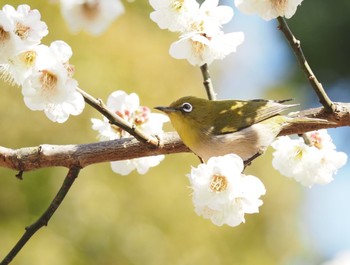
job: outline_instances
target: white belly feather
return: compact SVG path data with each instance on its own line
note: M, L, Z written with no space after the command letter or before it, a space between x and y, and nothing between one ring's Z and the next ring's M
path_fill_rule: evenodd
M274 140L279 131L275 132L271 132L271 127L263 123L258 123L251 126L241 130L234 133L224 134L216 136L212 136L202 135L201 140L197 144L192 147L192 151L202 158L206 161L213 156L220 156L231 153L234 153L238 155L244 160L246 160L250 158L254 155L259 152L264 152L266 149Z

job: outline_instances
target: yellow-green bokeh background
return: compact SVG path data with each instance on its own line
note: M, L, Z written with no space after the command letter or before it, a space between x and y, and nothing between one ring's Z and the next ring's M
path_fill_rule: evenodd
M295 183L278 175L271 167L271 154L269 153L254 163L247 172L260 177L267 188L267 194L263 197L264 203L259 214L246 216L246 223L234 228L226 226L218 227L194 213L186 176L192 167L198 165L198 159L192 154L168 155L159 167L153 168L144 176L136 173L123 177L112 172L108 163L90 166L84 169L61 206L46 227L38 231L11 264L36 265L65 265L120 264L127 265L200 264L204 265L229 264L252 265L283 264L299 252L303 246L299 242L296 204L301 193ZM172 59L168 54L169 44L177 39L177 35L160 29L148 18L151 9L146 1L124 2L126 11L102 36L94 37L84 33L70 34L60 14L58 5L39 0L27 0L27 4L39 10L51 33L43 39L44 45L59 39L65 41L72 47L74 54L70 62L76 66L75 78L79 81L80 87L95 96L105 100L112 91L122 89L129 93L135 92L140 96L142 105L154 106L169 103L173 100L185 95L205 96L199 69L191 66L187 62ZM32 112L24 105L20 88L10 86L0 81L0 100L1 121L0 132L0 146L17 148L42 144L63 144L86 143L97 141L96 132L91 129L90 118L101 116L87 105L82 115L70 118L65 124L56 124L48 120L42 112ZM16 172L0 168L0 259L2 259L22 234L25 226L30 224L44 211L62 183L67 170L62 168L51 168L25 173L23 182L15 178ZM1 1L1 6L6 3L16 6L24 1ZM213 79L219 78L220 71L214 71ZM171 126L167 125L166 130L172 130Z

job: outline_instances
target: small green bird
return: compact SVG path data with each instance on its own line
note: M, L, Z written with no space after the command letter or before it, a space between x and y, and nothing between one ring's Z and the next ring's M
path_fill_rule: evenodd
M281 104L289 100L274 101L270 100L252 100L248 101L236 100L219 100L215 101L188 96L179 99L168 106L159 106L154 108L167 113L173 126L186 146L190 148L194 153L206 161L213 156L220 156L230 153L234 153L240 156L244 161L248 161L258 155L263 153L285 126L295 122L328 122L324 120L308 118L296 118L280 115L281 112L299 104Z

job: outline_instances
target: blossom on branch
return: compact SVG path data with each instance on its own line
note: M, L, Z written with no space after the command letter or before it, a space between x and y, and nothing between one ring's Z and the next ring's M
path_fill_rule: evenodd
M244 167L242 159L238 156L234 154L229 154L221 157L213 157L208 160L206 164L201 164L196 168L192 168L191 172L188 176L190 181L193 192L193 201L196 213L204 218L209 219L215 224L219 226L226 224L230 226L236 226L245 221L244 214L258 213L258 209L263 203L259 198L266 193L264 185L256 176L247 175L242 174Z
M294 179L299 182L304 186L311 187L315 184L327 184L333 180L333 175L337 173L337 170L346 164L347 156L344 152L336 152L336 148L326 130L322 130L306 133L303 138L293 139L287 136L280 137L271 145L275 150L272 163L274 168L278 170L281 174Z
M102 34L113 21L122 14L124 13L124 7L120 0L60 0L61 4L61 12L68 25L71 30L75 33L83 29L93 35L98 35Z
M47 25L40 20L41 16L38 10L31 10L28 5L19 5L17 10L10 5L5 5L0 12L0 64L7 64L9 59L24 51L32 48L36 45L40 44L42 37L46 36L48 33Z
M49 47L45 45L40 45L33 51L31 60L35 61L29 76L25 78L22 84L22 92L26 106L32 110L43 110L48 118L53 121L61 123L66 121L70 115L78 115L83 111L85 104L83 96L77 90L78 84L76 80L72 78L73 72L73 68L68 61L72 54L71 48L64 41L54 41Z
M235 0L235 4L238 9L242 12L248 14L257 14L265 20L270 20L276 18L280 16L283 17L290 18L296 13L297 7L301 4L303 0L258 0L260 1L254 0Z
M150 18L162 29L167 29L171 31L178 32L183 32L187 30L189 26L192 22L194 17L198 15L198 11L199 5L196 0L149 0L150 4L155 10L150 14Z
M244 38L244 34L241 32L237 32L225 34L224 35L222 31L213 37L209 37L204 34L192 33L194 34L188 34L184 36L178 41L172 44L169 51L171 56L177 59L187 59L190 64L200 66L206 63L211 64L215 60L225 58L229 54L236 51L237 47L243 42Z
M163 133L162 127L164 123L169 121L168 117L165 115L157 113L152 113L148 107L140 106L138 94L132 93L128 95L123 91L119 90L112 93L109 97L106 104L108 109L116 113L120 117L124 119L128 122L136 126L146 133L152 135L157 135ZM122 161L117 161L111 162L112 171L122 175L127 175L136 168L139 174L145 174L150 167L156 166L164 159L164 155L145 157ZM122 129L114 125L111 125L106 117L103 117L103 120L91 118L93 129L99 132L99 138L101 141L108 140L113 140L128 137L130 137L130 134Z
M195 0L149 0L155 10L150 16L152 20L158 24L160 28L181 33L180 40L172 44L169 51L170 55L177 59L187 59L191 64L200 66L204 64L209 64L218 59L222 59L232 52L236 51L237 47L244 41L244 34L241 32L225 34L222 30L222 25L227 23L233 18L233 9L228 6L219 6L219 0L206 0L200 6Z

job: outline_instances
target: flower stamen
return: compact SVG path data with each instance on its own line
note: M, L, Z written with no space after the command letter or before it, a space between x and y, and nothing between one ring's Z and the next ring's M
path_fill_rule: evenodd
M221 192L225 191L228 185L228 181L227 181L226 177L221 175L216 174L214 175L213 175L210 183L210 187L211 191L218 193Z
M40 77L40 82L44 91L49 92L54 91L57 86L58 80L57 76L49 71L47 70L42 70L41 73L42 73Z
M29 34L30 28L31 27L29 27L18 22L17 21L16 26L15 34L21 38L22 40L27 38Z
M96 18L100 12L100 6L99 1L96 1L92 3L90 2L86 2L82 4L82 11L86 17L92 20Z

